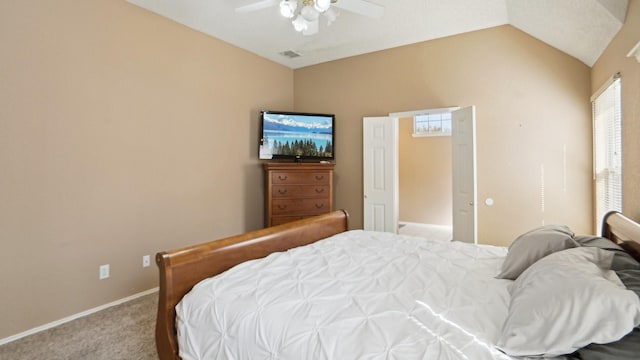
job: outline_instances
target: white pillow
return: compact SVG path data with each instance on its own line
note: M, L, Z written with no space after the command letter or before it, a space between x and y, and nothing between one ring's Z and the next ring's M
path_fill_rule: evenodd
M507 354L513 356L533 356L540 355L553 356L572 353L576 350L591 343L609 343L620 339L640 323L640 299L634 292L627 290L615 273L609 269L614 253L594 247L580 247L557 252L540 259L521 274L511 287L511 299L508 316L503 326L501 337L497 343L497 347Z

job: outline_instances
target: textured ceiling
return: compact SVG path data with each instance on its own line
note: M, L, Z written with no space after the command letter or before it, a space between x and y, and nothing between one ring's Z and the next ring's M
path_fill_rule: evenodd
M374 19L340 9L337 19L329 27L321 20L319 32L315 35L305 36L293 30L290 21L280 16L277 5L249 12L240 13L234 10L238 7L254 3L260 0L126 0L132 3L194 29L294 69L337 59L505 24L509 24L550 45L578 59L587 65L592 66L621 27L625 18L628 0L367 0L385 7L384 16ZM295 51L302 56L290 59L280 54L285 51Z

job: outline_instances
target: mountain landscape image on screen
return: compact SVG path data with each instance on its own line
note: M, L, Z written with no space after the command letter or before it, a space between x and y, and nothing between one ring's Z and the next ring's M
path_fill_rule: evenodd
M267 144L272 155L330 158L333 157L333 118L328 116L301 114L275 114L265 113L263 120L263 139Z

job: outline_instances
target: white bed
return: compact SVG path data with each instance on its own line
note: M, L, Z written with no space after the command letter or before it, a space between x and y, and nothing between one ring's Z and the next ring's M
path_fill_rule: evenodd
M357 230L347 231L345 212L330 215L160 254L157 258L161 271L161 287L156 338L160 357L166 359L504 359L536 357L598 359L636 359L640 349L640 263L615 243L632 244L636 252L640 225L616 214L611 222L616 228L607 239L576 236L565 227L544 227L522 235L509 248L442 241L410 236Z
M353 230L312 244L241 264L226 272L197 284L177 307L177 324L180 355L183 359L440 359L485 359L508 358L493 348L506 315L509 301L507 285L511 281L496 279L506 253L505 248L454 243L386 233Z

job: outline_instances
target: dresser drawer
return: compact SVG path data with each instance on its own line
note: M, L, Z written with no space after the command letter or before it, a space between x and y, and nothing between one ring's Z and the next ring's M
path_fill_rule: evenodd
M321 214L330 211L331 204L329 198L320 198L316 199L312 198L306 199L274 199L272 205L272 215L308 215Z
M329 172L272 172L271 180L273 185L286 184L330 184L331 176Z
M265 177L265 226L272 226L330 212L333 208L333 173L335 164L329 163L268 163L264 163Z
M328 197L330 194L330 185L273 185L272 188L272 196L274 199L279 198L317 198Z

